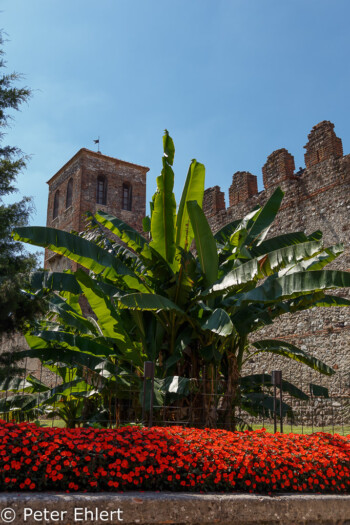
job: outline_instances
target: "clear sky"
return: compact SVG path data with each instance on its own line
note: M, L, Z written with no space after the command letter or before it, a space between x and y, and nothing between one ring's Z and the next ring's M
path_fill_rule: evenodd
M311 128L323 119L335 123L335 132L343 141L344 153L350 153L350 28L350 0L102 0L0 0L0 25L9 36L5 48L8 70L24 73L24 83L33 90L32 98L15 117L12 129L8 131L6 142L18 146L31 157L27 170L17 179L21 194L34 196L37 211L31 223L42 226L46 223L47 180L82 147L96 149L93 140L100 136L102 153L149 167L147 196L149 201L155 190L155 180L161 167L163 129L167 128L175 142L175 190L178 201L191 158L195 158L206 165L206 186L220 185L226 194L234 172L246 169L259 177L259 190L263 189L261 169L268 155L278 148L285 147L294 155L296 167L304 166L304 146Z

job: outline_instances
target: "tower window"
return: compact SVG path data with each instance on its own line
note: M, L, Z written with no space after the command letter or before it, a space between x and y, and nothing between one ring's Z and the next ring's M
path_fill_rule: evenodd
M132 186L128 183L123 183L122 200L122 209L130 211L132 210Z
M66 208L68 208L72 205L73 189L73 180L71 177L68 182L66 196Z
M107 201L107 181L105 176L104 176L99 175L97 179L97 195L96 202L99 204L106 205Z
M59 191L58 189L55 193L54 197L53 214L53 219L57 218L58 217L59 209Z

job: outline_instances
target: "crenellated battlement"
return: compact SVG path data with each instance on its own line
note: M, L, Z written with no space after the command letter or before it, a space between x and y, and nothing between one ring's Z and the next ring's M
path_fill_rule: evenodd
M249 172L245 171L237 171L233 176L232 184L229 189L229 205L233 206L241 202L245 201L254 195L258 194L257 177Z
M214 230L240 215L256 204L263 204L268 196L277 186L281 186L285 192L284 206L297 206L299 201L322 191L344 179L349 180L348 160L349 156L344 157L341 139L334 133L334 124L325 120L314 126L308 136L308 141L306 145L305 162L306 168L295 172L295 163L293 155L285 148L277 149L269 155L262 169L264 188L263 192L258 192L257 176L247 171L239 171L234 173L229 190L229 204L226 209L224 193L219 186L206 189L203 204L203 208Z
M294 158L285 148L282 148L273 152L268 158L265 164L262 169L263 174L263 178L265 189L268 189L269 187L279 185L282 181L293 178L294 173L295 169L295 165Z
M343 156L342 140L335 135L334 128L334 124L329 121L323 121L314 126L308 137L309 141L304 147L306 150L305 156L304 154L306 168L310 168L330 158L338 158Z
M224 196L219 186L206 190L203 208L214 233L228 223L243 217L256 206L263 206L279 185L285 193L280 209L268 235L273 236L303 230L307 235L320 229L323 233L324 244L328 246L339 243L344 245L344 254L329 265L329 269L337 269L350 271L350 155L343 156L342 140L334 133L334 124L328 121L322 121L311 129L305 149L305 169L295 170L294 157L284 148L274 151L268 158L262 169L263 173L264 191L257 192L257 176L245 171L235 172L229 190L229 206L224 208ZM350 365L350 308L321 308L292 315L286 314L272 326L268 325L258 333L259 338L282 338L304 349L336 369L348 372ZM284 358L271 355L252 360L246 370L250 373L260 373L265 370L282 370L285 378L306 374L298 365L287 362ZM339 294L350 299L348 290L342 290ZM335 375L334 382L329 384L335 385L337 380Z
M204 194L203 205L203 210L206 216L209 217L215 216L219 212L226 209L225 198L224 192L221 191L219 186L215 186L205 190Z

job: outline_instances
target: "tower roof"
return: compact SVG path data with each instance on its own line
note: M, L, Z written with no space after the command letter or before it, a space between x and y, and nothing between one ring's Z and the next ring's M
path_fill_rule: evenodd
M93 151L86 148L81 148L78 152L59 169L46 183L50 185L59 175L62 172L72 163L80 157L85 155L90 156L97 158L115 162L117 164L136 168L146 173L150 170L148 169L150 168L133 163L132 163L119 159L102 154L103 153Z

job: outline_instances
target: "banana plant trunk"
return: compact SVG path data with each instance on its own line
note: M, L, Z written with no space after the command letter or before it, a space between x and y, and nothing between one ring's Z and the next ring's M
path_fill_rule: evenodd
M237 357L235 353L229 352L227 356L228 367L227 368L226 391L224 395L222 406L224 424L226 429L232 431L236 431L236 411L239 406L240 400L239 382L240 374Z
M217 398L215 384L217 380L216 373L216 367L212 364L207 367L203 367L203 410L204 408L203 420L206 427L213 428L217 428L218 416L218 400Z

